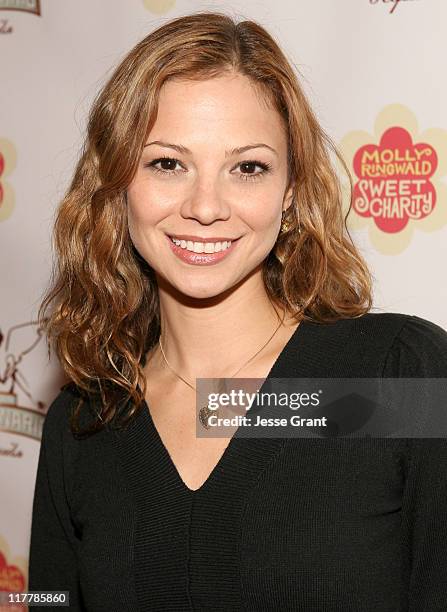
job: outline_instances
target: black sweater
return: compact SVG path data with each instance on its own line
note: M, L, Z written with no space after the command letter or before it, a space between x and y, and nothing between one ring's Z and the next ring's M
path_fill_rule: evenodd
M184 485L155 427L145 403L128 430L119 433L109 428L85 440L75 440L68 428L68 412L77 394L71 386L63 388L49 408L44 424L33 506L29 570L29 590L70 590L70 610L131 612L204 610L211 611L399 612L447 612L447 440L443 438L232 438L220 461L200 490L192 491ZM369 313L361 317L322 325L302 321L275 363L268 378L301 377L447 377L447 333L437 325L415 316L386 313Z

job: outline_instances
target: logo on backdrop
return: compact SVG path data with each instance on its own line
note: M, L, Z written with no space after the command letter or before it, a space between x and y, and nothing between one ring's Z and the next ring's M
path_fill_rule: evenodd
M40 441L45 413L46 404L33 398L23 371L23 363L29 354L39 342L44 332L35 321L11 326L5 337L0 328L0 431L22 435ZM18 394L19 390L22 395L26 396L26 400L21 400ZM33 408L22 405L22 402L33 405Z
M379 229L388 233L400 232L406 227L410 219L418 221L433 213L436 202L436 192L431 179L438 165L436 150L429 144L420 142L414 143L410 132L406 128L394 126L383 132L379 145L370 143L359 148L354 156L353 165L357 180L355 184L353 206L356 213L361 216L371 218Z
M15 168L16 164L17 156L15 147L11 141L0 138L0 222L8 218L11 214L15 203L14 192L7 179Z
M8 542L0 532L0 592L15 592L20 593L24 592L26 584L25 577L27 573L27 560L22 557L15 556L13 559ZM6 610L16 611L25 609L21 603L17 603L16 605L12 604L6 605L0 605L0 610Z
M0 10L20 11L27 12L40 16L41 15L40 8L40 0L0 0Z
M405 2L414 2L419 0L369 0L370 5L384 4L388 4L392 5L389 11L391 15L395 10L398 5Z
M416 117L406 106L396 104L385 107L378 115L373 135L363 132L350 132L341 140L340 149L352 173L354 186L351 211L348 217L348 223L353 230L368 227L371 241L378 250L385 254L397 254L408 246L415 230L434 232L447 224L447 188L440 180L447 172L447 131L435 128L419 133Z

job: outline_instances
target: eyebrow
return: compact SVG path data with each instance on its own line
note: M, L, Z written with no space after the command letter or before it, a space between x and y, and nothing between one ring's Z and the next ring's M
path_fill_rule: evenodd
M225 157L243 153L248 150L256 148L264 147L269 149L276 155L278 155L277 151L272 147L264 143L257 143L234 148L225 152ZM158 145L162 147L171 148L182 154L192 154L190 150L184 146L157 140L146 144L143 148L154 144Z

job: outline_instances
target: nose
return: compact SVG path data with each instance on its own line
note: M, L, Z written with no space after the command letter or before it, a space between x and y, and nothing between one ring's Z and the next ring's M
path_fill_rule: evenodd
M219 182L218 177L209 176L198 176L193 187L187 197L183 202L180 212L181 216L186 219L193 219L204 225L209 225L218 220L227 220L231 214L231 207L228 199L223 192L223 186Z

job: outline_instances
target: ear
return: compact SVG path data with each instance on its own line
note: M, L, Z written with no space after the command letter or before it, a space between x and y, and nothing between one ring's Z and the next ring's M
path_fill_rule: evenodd
M282 210L286 211L292 203L293 199L294 191L294 187L295 186L291 185L284 195Z

